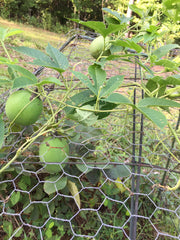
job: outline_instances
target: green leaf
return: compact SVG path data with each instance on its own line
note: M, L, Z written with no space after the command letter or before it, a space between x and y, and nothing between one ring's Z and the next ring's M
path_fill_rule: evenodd
M160 85L180 85L180 80L179 75L171 75L173 76L169 76L165 79L161 76L155 76L149 79L149 81L152 81L159 84Z
M159 28L159 26L151 25L145 30L150 33L155 33Z
M134 41L129 39L123 40L118 40L120 39L116 40L116 41L112 43L116 46L121 46L127 48L133 49L139 53L142 51L142 47L134 42Z
M101 171L98 169L91 169L90 171L86 172L86 176L88 180L90 183L95 185L96 184L99 182L101 174Z
M152 109L145 107L137 107L138 110L145 116L150 120L156 125L160 128L163 129L167 124L167 120L165 116L165 115L160 112L153 109Z
M114 33L122 29L124 27L120 24L109 24L107 28L106 26L103 22L97 21L89 21L85 22L77 19L69 19L71 20L85 26L90 28L101 34L104 38L109 35L109 34Z
M8 28L6 28L0 27L0 41L4 41L5 39L5 37L8 31Z
M67 57L56 48L55 48L49 44L48 43L48 47L47 45L46 51L51 58L53 59L56 66L55 68L65 70L69 67L69 63Z
M164 0L163 3L163 12L171 19L175 22L180 21L180 7L179 0Z
M159 97L163 96L164 95L167 84L166 83L163 79L159 78L161 79L157 79L159 80L158 85L157 82L152 80L153 79L149 79L146 85L146 88L152 93L154 91L155 91L151 97L153 97L153 95Z
M92 78L94 82L94 86L96 90L97 95L98 94L100 87L101 89L106 80L106 74L105 70L102 69L100 65L95 64L90 66L89 66L88 70L89 74Z
M133 18L128 18L123 15L122 16L116 11L112 11L111 9L107 8L102 8L102 10L107 12L114 16L117 20L118 19L121 24L123 23L127 23Z
M30 86L36 84L38 80L37 80L36 76L26 69L20 66L16 65L9 65L12 69L20 73L22 76L17 77L14 79L13 86L12 88L15 89L15 88L19 88L27 86Z
M15 77L13 84L12 89L21 88L27 86L31 86L36 84L37 83L33 83L29 78L23 77L17 77L16 79Z
M152 68L150 68L144 64L135 59L135 62L143 68L148 72L149 72L151 76L154 76L154 72L150 69Z
M0 64L8 64L12 63L8 58L4 57L0 57Z
M94 109L94 107L89 105L84 105L84 106L80 108L82 109L76 109L76 113L75 116L79 122L88 126L92 125L93 124L97 121L98 118L93 111ZM86 111L89 110L91 111ZM86 110L83 110L84 109Z
M151 78L147 81L149 82L150 81L151 82L152 80L155 84L156 82L156 86L159 86L157 84L161 85L164 84L166 84L166 82L163 78L162 76L155 76ZM150 85L150 84L149 83L149 85Z
M4 232L6 232L9 238L10 238L13 232L13 226L11 222L9 221L5 221L4 219L3 224L3 228Z
M179 75L173 75L175 76L171 75L173 76L168 76L165 80L167 84L176 85L180 85L180 77L177 76Z
M56 188L58 192L60 190L64 188L65 188L65 187L67 183L67 177L63 177L59 178L59 176L54 176L45 180L47 181L45 182L43 187L45 192L49 195L57 191L56 190Z
M5 41L7 37L8 38L10 36L12 36L18 34L22 32L22 30L16 29L12 29L0 27L0 41Z
M153 33L147 32L143 35L144 41L144 43L147 43L157 38L159 35L158 33Z
M129 4L129 8L138 15L139 15L142 19L144 15L144 11L136 6L137 5L131 4Z
M86 173L90 171L92 170L90 168L86 168L88 167L83 164L77 164L76 166L82 173L86 172Z
M88 77L82 73L81 72L73 71L72 72L75 76L76 77L87 87L96 95L98 94L97 91L92 84L92 83Z
M9 64L8 68L8 72L11 79L12 80L14 80L17 75L17 74L11 66Z
M180 48L180 46L177 44L169 44L162 46L157 49L151 53L153 54L151 55L154 55L158 57L159 58L163 57L164 56L171 50L175 48Z
M178 70L178 64L177 63L170 60L165 59L161 59L163 60L155 61L155 65L161 66L171 69L179 71Z
M8 77L4 76L0 76L0 86L3 86L5 84L11 84L12 82Z
M103 97L110 94L120 86L124 79L124 76L118 75L111 77L107 82L105 86L105 87L102 88L100 95L100 97Z
M104 169L105 172L110 179L116 180L117 178L126 177L130 175L130 171L128 167L123 165L116 165L114 166L109 167L106 169Z
M20 237L23 232L24 231L22 227L19 227L15 229L13 235L15 233L14 237L16 238Z
M120 21L113 17L104 16L104 18L105 22L109 25L110 24L120 24Z
M30 63L33 64L49 68L53 69L61 73L67 69L69 65L67 58L57 49L48 44L47 48L46 49L47 53L51 56L49 56L39 50L31 48L25 47L13 47L14 50L27 55L33 58L35 58L33 62Z
M133 106L133 103L126 97L121 94L117 93L112 93L112 94L107 97L108 98L103 99L103 101L108 102L114 103L117 104L124 104Z
M143 99L139 102L137 106L139 107L137 108L142 107L158 106L163 107L175 107L180 108L180 103L177 102L172 100L159 98L145 98Z
M4 122L2 118L2 113L0 116L0 148L1 148L4 142L4 135L5 131Z
M10 200L13 207L17 202L18 204L18 200L19 201L21 196L19 191L17 192L13 192L10 198Z
M8 29L7 33L5 35L5 39L11 36L12 36L22 33L23 31L19 29Z
M33 58L40 59L41 59L42 62L50 62L51 64L51 60L49 56L48 56L44 53L39 50L23 46L19 46L21 47L12 47L12 49L20 53L24 54Z
M64 85L60 82L60 80L54 77L48 77L44 79L39 83L37 85L51 84L55 84L60 86Z
M36 84L38 80L37 79L35 75L26 69L22 67L17 65L11 65L13 64L9 65L9 67L10 67L14 70L20 73L21 73L21 75L29 79L34 85L35 82Z
M163 5L168 9L172 9L176 8L179 2L179 0L163 0ZM180 4L179 7L180 9Z
M93 93L89 90L86 90L82 91L72 96L71 99L75 104L77 106L79 106L89 102L95 100L96 98Z

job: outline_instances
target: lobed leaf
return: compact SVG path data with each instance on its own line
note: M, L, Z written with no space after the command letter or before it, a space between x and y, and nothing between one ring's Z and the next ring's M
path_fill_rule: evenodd
M94 30L100 34L105 38L107 36L112 33L114 33L122 29L124 27L120 24L114 24L110 23L107 28L106 26L103 22L97 21L89 21L85 22L78 19L70 19L73 21L90 28Z
M86 86L87 87L96 95L99 93L97 91L90 80L87 76L80 72L74 71L72 70L71 72Z
M49 56L39 50L27 47L13 47L14 50L18 52L22 53L29 56L33 58L35 58L31 64L33 63L35 65L46 67L53 69L61 73L67 69L69 65L67 58L57 49L48 44L46 50L49 55Z
M68 68L69 64L68 60L64 54L60 52L57 48L55 48L48 43L48 45L46 49L46 51L50 57L54 60L54 62L59 69L67 70L66 69Z

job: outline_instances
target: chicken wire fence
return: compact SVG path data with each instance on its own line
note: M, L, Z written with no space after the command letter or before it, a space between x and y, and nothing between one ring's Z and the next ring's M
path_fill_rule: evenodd
M157 184L175 186L180 176L179 163L172 156L171 152L179 159L180 152L176 144L176 140L167 129L161 130L156 127L140 113L120 105L118 112L112 113L105 118L95 122L91 127L76 122L72 127L71 121L64 121L52 133L55 138L65 138L59 129L67 129L72 128L72 133L65 137L69 145L70 151L67 157L68 161L60 163L50 163L60 169L57 174L51 175L44 170L47 164L39 161L38 148L45 136L39 136L0 176L0 239L94 239L98 240L105 239L156 239L160 240L171 239L180 239L180 191L166 191ZM68 58L71 66L76 70L86 73L88 64L92 60L88 52L88 47L93 37L83 33L84 34L69 34L66 42L59 47ZM118 91L131 97L134 103L143 97L143 91L134 88L133 81L139 82L141 78L141 69L135 62L131 63L117 60L106 66L107 77L119 74L124 75L124 85ZM22 128L17 127L8 133L0 153L2 166L12 159L21 145L39 128L47 116L43 116L36 124ZM172 115L168 115L173 127L178 131L180 119L178 109L173 109ZM34 73L40 78L46 75L60 77L55 73L45 68L37 68ZM4 106L10 91L7 91L1 94L0 107L2 114L4 111ZM46 86L46 90L50 95L52 90L61 97L63 89L53 86ZM66 71L66 78L71 80L71 73ZM7 126L9 121L5 119ZM74 78L74 82L79 81Z

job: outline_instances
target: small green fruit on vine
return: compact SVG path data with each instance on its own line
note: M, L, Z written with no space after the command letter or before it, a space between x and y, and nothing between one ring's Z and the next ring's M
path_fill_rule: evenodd
M104 40L104 37L102 36L100 36L98 37L92 41L92 42L90 46L90 52L91 56L95 58L96 60L100 55L102 52L102 56L109 56L111 53L109 48L108 47L110 38L108 37L107 36ZM104 45L105 42L105 47Z
M66 159L69 153L69 146L67 142L63 137L62 139L56 138L48 137L44 139L44 141L40 144L39 149L39 153L40 161L43 162L51 163L55 162L60 163ZM49 164L44 168L50 173L56 173L60 171L60 169L59 165L55 164Z
M27 90L18 90L10 95L6 102L5 111L8 118L11 122L21 125L26 126L30 125L36 122L38 119L42 111L43 106L42 102L37 95Z

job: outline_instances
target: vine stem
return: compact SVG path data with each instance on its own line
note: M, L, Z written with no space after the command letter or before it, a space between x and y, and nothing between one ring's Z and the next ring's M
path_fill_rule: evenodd
M7 56L10 61L11 63L12 61L12 60L7 50L3 41L0 41L3 48Z
M180 140L177 135L177 134L173 128L172 127L170 123L168 121L168 126L169 128L176 140L180 147Z
M43 134L47 133L51 131L51 129L49 129L49 130L41 132L34 137L27 140L26 141L17 151L15 155L5 166L0 169L0 174L6 169L16 160L18 156L24 152L36 139Z

